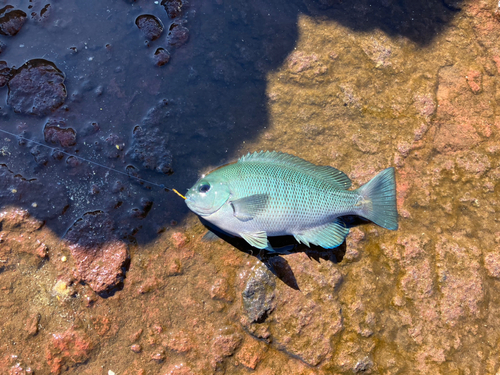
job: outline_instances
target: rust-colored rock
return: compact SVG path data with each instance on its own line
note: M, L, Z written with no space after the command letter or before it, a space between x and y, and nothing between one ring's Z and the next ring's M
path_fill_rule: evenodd
M474 94L477 94L481 92L482 88L482 74L479 72L475 70L470 70L466 76L467 82L470 88Z
M59 333L54 333L45 350L45 356L50 369L51 373L60 374L62 367L71 367L84 362L89 358L90 352L93 346L92 343L88 337L84 332L69 328L67 331Z
M224 358L232 355L239 346L242 340L238 334L225 334L221 335L218 335L213 339L211 347L211 351L215 362L222 362Z
M489 276L497 278L500 278L500 253L494 251L489 253L484 256L484 263Z
M76 279L88 283L91 288L97 293L103 293L114 287L123 280L123 272L122 267L128 257L128 250L127 245L120 241L114 240L113 242L100 245L99 247L89 248L78 245L70 245L71 254L75 260L76 269L75 274Z
M326 262L321 265L330 272L321 271L303 252L286 257L297 279L300 290L293 289L281 282L277 288L273 275L262 265L256 265L253 273L249 278L243 296L243 303L245 314L241 322L250 333L257 338L266 338L277 348L298 358L311 366L315 366L331 356L333 349L330 341L342 330L341 306L333 300L327 303L328 297L322 296L319 300L313 297L319 293L333 293L340 285L343 278L330 262ZM325 316L329 316L327 320L321 319ZM315 346L309 345L313 341Z
M175 365L169 364L166 368L162 369L161 373L167 375L195 375L196 373L188 366L183 363L179 363L177 364L173 364Z
M234 299L232 291L227 279L223 278L219 278L214 281L214 282L210 290L210 294L211 298L221 300L228 302L230 302Z
M247 368L254 370L263 358L267 350L267 346L262 342L251 338L247 338L238 352L235 357L237 361Z
M75 278L88 284L97 293L103 293L118 285L124 278L123 267L128 258L128 248L126 244L116 239L113 233L113 224L108 214L100 211L87 213L73 225L67 233L65 238L69 243L71 254L75 261Z
M168 349L181 353L185 353L188 352L194 348L194 344L188 333L182 330L178 330L180 331L175 331L169 332L168 337L164 344Z
M37 335L38 331L38 325L42 316L38 313L35 314L31 315L28 319L26 323L25 329L29 336L33 336Z
M139 353L143 350L142 349L141 345L137 344L133 344L130 348L134 353Z

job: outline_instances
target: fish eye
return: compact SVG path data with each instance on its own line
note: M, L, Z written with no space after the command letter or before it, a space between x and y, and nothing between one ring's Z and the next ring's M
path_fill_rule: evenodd
M203 184L199 186L199 192L201 193L205 193L209 191L211 187L210 184L206 183L203 183Z

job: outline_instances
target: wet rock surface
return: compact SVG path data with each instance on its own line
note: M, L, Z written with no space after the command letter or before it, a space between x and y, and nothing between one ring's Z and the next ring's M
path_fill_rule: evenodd
M27 207L42 220L56 217L62 214L69 203L65 188L57 183L52 185L51 188L54 194L54 198L50 197L41 197L39 191L45 188L44 184L36 179L28 179L11 171L6 164L0 164L0 174L1 178L0 184L1 188L0 197L4 202L11 202L16 205ZM6 149L4 152L8 152Z
M189 29L181 24L175 23L175 22L170 25L167 37L168 44L175 47L180 47L188 41L189 37Z
M8 81L10 74L10 69L5 61L0 61L0 87L1 87L5 86Z
M60 374L62 369L66 370L75 367L75 366L88 360L92 344L84 332L80 332L70 328L67 331L63 332L54 333L51 341L47 346L45 355L50 368L51 373Z
M35 59L27 62L18 69L12 70L12 78L8 81L9 92L7 102L18 113L42 116L52 113L64 103L66 96L66 88L64 84L64 75L53 63L47 60L39 59Z
M21 10L17 9L10 5L8 5L0 9L0 35L15 36L21 29L25 22L27 17L26 13Z
M183 6L184 5L182 0L161 0L161 4L165 9L168 15L171 19L178 17L181 13Z
M172 155L167 146L168 139L157 127L135 126L133 133L133 141L130 153L132 159L142 164L143 168L151 169L166 174L172 173Z
M157 66L162 66L166 64L170 61L170 54L167 49L166 51L164 48L159 48L155 51L154 55L154 59L156 63Z
M45 124L44 129L44 136L45 142L59 145L62 147L68 147L76 145L76 132L74 129L66 127L65 121L51 120Z
M75 274L75 278L79 281L89 284L93 291L101 294L109 291L123 281L125 264L128 258L128 249L126 244L117 240L114 235L113 230L113 223L107 214L101 211L87 213L70 228L64 238L69 242L69 247L76 266Z
M136 18L135 22L138 28L142 31L144 35L148 40L153 41L159 38L163 31L163 26L160 20L153 15L141 15Z
M2 53L2 71L8 82L11 68L41 55L54 63L67 79L46 65L48 75L67 87L71 99L42 113L29 112L33 104L0 106L0 127L26 139L4 134L0 137L0 314L0 373L163 374L351 374L355 373L494 374L499 371L500 272L498 216L499 160L498 81L500 70L498 9L496 3L455 0L405 3L404 9L396 2L289 1L278 7L247 2L130 2L103 3L91 0L86 8L68 0L65 4L30 2L22 11L33 15L15 36L0 35L8 47ZM177 197L130 175L183 191L207 170L258 149L275 149L299 155L316 164L331 165L346 172L357 188L387 166L396 166L400 228L393 233L366 222L354 227L340 250L295 248L285 255L269 256L232 242L202 240L206 230ZM134 22L142 14L152 14L167 27L178 25L144 46ZM169 44L169 32L181 27L189 28L189 41L180 48ZM171 48L173 58L159 70L151 62L158 48ZM84 162L77 155L123 172L127 176ZM45 144L71 152L74 156L43 148Z
M250 323L263 323L275 307L275 294L274 290L276 286L274 278L270 272L266 272L266 268L258 267L254 272L255 274L248 279L245 289L242 294L244 311Z

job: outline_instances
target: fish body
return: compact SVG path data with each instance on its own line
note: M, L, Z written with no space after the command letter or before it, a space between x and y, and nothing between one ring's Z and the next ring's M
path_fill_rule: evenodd
M349 231L341 217L348 215L358 215L368 219L385 228L393 230L398 228L395 192L394 168L388 168L357 190L349 190L352 181L342 172L330 166L317 166L293 155L277 152L259 152L244 156L235 163L217 169L200 179L186 194L186 203L191 210L227 233L244 238L251 245L260 249L273 250L268 240L268 236L293 235L297 241L307 245L314 244L326 248L333 248L341 245Z

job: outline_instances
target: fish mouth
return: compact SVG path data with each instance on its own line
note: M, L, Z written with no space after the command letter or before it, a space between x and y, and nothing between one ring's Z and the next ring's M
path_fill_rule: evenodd
M195 213L200 216L205 217L209 216L219 211L229 199L229 196L217 209L213 210L210 210L204 209L194 203L190 196L186 196L185 202L189 209Z

